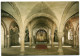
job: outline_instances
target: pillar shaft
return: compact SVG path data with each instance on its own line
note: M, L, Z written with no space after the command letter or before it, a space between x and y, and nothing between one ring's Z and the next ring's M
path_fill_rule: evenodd
M4 37L5 37L5 48L7 48L7 42L6 33Z
M49 34L49 44L51 44L51 36Z
M24 44L24 38L26 33L24 32L26 31L21 28L22 29L19 34L20 38L21 50L21 52L24 52L25 51Z
M51 38L52 48L54 45L54 34L55 26L56 25L52 24L51 36Z
M32 44L32 32L31 25L29 25L29 37L30 47Z
M51 44L51 38L50 33L50 29L48 29L49 36L48 34L49 40L49 44Z
M76 47L76 32L74 30L74 38L73 39L74 43L74 47Z
M10 46L10 38L8 34L7 37L8 43L7 41L8 45L7 47L9 48Z
M51 38L52 48L54 45L54 35L52 35Z
M62 37L58 37L59 43L59 49L62 49Z
M58 32L58 43L59 41L58 46L59 44L58 49L59 55L63 55L62 43L63 32Z
M32 41L31 38L32 40L31 34L29 31L29 36L30 46L32 45Z
M24 38L21 38L21 52L22 52L26 51L24 49Z

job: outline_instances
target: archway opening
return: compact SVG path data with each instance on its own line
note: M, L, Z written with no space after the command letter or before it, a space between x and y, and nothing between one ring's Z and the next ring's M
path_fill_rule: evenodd
M29 32L27 28L25 32L26 33L25 40L25 42L29 42Z
M24 43L26 47L29 43L29 31L26 27L25 36L24 42L26 43Z
M55 30L54 35L54 42L58 42L57 30Z
M78 39L76 38L80 38L76 36L77 34L76 33L76 29L79 22L79 17L77 16L73 17L72 17L66 22L64 30L64 38L65 36L64 40L64 44L69 45L74 47L76 44L77 42L78 44ZM78 32L78 31L77 30L77 32Z
M14 21L13 21L10 26L10 46L15 46L20 44L19 42L20 38L19 40L19 33L18 35L19 31L19 28L16 22Z
M37 16L32 18L32 20L31 21L29 21L29 23L26 26L28 34L26 33L25 37L26 36L25 39L26 39L26 41L25 41L25 46L28 46L29 45L30 46L34 47L35 46L35 47L40 44L40 45L43 45L43 46L46 45L46 48L47 46L51 46L53 42L57 42L58 43L57 32L55 32L55 34L54 34L55 29L57 30L57 25L56 25L56 22L54 22L53 20L50 19L50 17L46 17L46 16ZM55 38L56 40L54 41L54 39L52 39L55 36ZM45 35L45 37L43 35ZM28 45L26 45L27 43ZM54 35L54 36L51 35ZM26 31L26 29L25 30ZM27 41L27 40L29 40ZM38 30L39 30L39 31ZM55 35L56 35L56 36Z
M45 30L41 29L39 29L36 34L36 41L39 42L44 42L48 41L47 36L47 32Z

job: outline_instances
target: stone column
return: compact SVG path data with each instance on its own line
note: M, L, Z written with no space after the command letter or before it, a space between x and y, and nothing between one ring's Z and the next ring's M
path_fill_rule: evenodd
M51 34L51 38L52 48L54 45L54 27L56 27L52 25Z
M53 48L54 44L53 41L54 43L53 37L54 39L54 35L51 35L51 44Z
M78 44L79 46L79 34L77 30L76 33L76 46L79 47Z
M25 50L24 43L25 33L26 35L25 30L26 29L22 28L20 30L19 37L20 35L20 41L21 47L21 51L23 54Z
M73 46L75 49L76 45L76 31L74 31L74 39L73 37L74 46Z
M9 29L8 29L6 37L7 37L7 48L10 48L10 38Z
M49 40L49 44L51 44L51 38L50 33L50 29L48 29L48 34Z
M30 24L29 27L29 36L30 48L32 44L32 30Z
M59 55L63 55L62 43L62 38L64 34L63 32L58 32L58 43L59 41L58 46L59 44L58 48L60 49L58 49Z
M76 35L76 48L77 46L78 40L77 37L77 33Z
M7 46L9 49L10 45L10 39L9 34L7 35L8 43L7 41L8 46Z
M4 35L5 39L5 48L7 48L7 37L6 39L7 35L6 34Z

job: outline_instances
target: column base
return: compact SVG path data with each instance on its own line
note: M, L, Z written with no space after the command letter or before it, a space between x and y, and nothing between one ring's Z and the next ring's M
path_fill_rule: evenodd
M21 53L24 53L26 51L22 50L21 49Z
M23 48L21 48L20 53L20 55L24 55L25 51L25 49Z
M63 55L64 54L62 48L59 48L58 51L59 55Z
M54 48L54 45L51 45L51 48Z
M7 46L7 48L10 48L10 46Z
M25 52L25 49L23 48L21 48L20 52L23 53Z
M24 55L24 51L21 50L20 55Z
M76 44L75 46L72 47L76 48Z
M30 49L32 46L33 45L29 45Z

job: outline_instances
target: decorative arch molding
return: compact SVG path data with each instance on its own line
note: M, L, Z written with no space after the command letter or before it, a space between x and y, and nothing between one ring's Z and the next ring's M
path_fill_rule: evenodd
M21 15L19 10L16 5L15 2L8 2L12 7L17 14L19 18L20 19L21 19Z
M14 20L12 21L15 21L18 25L19 27L19 22L11 15L7 12L3 10L1 10L2 14L1 12L1 16L2 18L6 17L4 18L8 17L12 19ZM2 20L2 19L1 18L1 20Z
M1 9L1 17L8 17L12 18L16 20L14 17L7 12Z
M47 33L47 29L45 28L38 28L35 32L34 34L36 35L37 31L41 29L46 31Z
M32 21L34 18L39 17L41 16L46 17L48 18L56 24L56 26L58 26L57 19L56 19L52 16L48 14L44 13L38 13L36 14L35 14L28 18L29 20L26 19L25 22L25 27L27 27L30 21Z
M47 33L47 30L43 28L41 28L37 30L36 33L37 35L38 32L43 30L43 31Z
M1 24L4 30L4 48L8 47L7 46L7 36L8 32L7 34L7 29L6 25L3 20L1 20Z
M69 2L65 8L61 18L61 22L63 20L65 20L65 18L68 12L71 8L76 2Z
M17 24L18 29L20 29L18 24L14 21L13 20L10 24L9 29L10 32L10 28L13 23Z
M65 26L65 20L66 22L65 18L67 14L72 7L72 6L76 4L78 2L69 2L65 8L61 18L61 22L59 26L59 30L63 29L61 30L63 30ZM63 21L63 22L62 23L62 21Z
M52 22L48 20L46 20L44 19L45 22L41 22L47 25L45 26L48 26L50 29L52 25ZM39 21L41 20L39 18L38 20L36 19L37 20L33 19L36 20L32 22L31 26L34 28L39 22L40 23ZM47 22L47 23L46 24L46 22ZM33 26L34 26L34 27L33 27Z
M6 35L7 33L7 29L6 25L2 19L1 22L2 27L3 26L5 33Z
M8 9L12 9L13 11L14 12L9 12L7 8L7 10L4 8L1 9L3 10L9 14L13 17L14 17L17 22L20 23L22 22L21 17L19 10L14 2L5 2L7 3L3 2L2 1L3 6L2 7L7 4L11 7Z
M40 23L40 24L39 23L35 25L34 25L33 29L36 28L37 25L37 28L41 27L41 28L46 28L46 27L51 28L46 23ZM38 26L39 25L41 24L41 26ZM43 27L42 24L45 26ZM42 27L41 26L42 26Z
M30 21L32 21L33 18L42 16L47 17L52 21L54 21L57 26L58 21L57 23L57 19L58 20L56 16L53 11L49 8L45 2L39 2L41 3L37 3L32 9L31 12L30 12L25 20L25 23L28 24L24 26L26 27L28 25Z
M16 21L17 24L19 24L19 23L12 15L5 11L1 9L1 13L2 11L1 16L2 18L7 17L11 18L15 21Z
M64 30L65 25L68 21L74 17L79 17L79 12L76 13L72 15L72 16L67 19L63 25L64 26L63 28Z
M74 17L79 17L79 12L78 12L74 14L66 20L64 24L69 20Z

